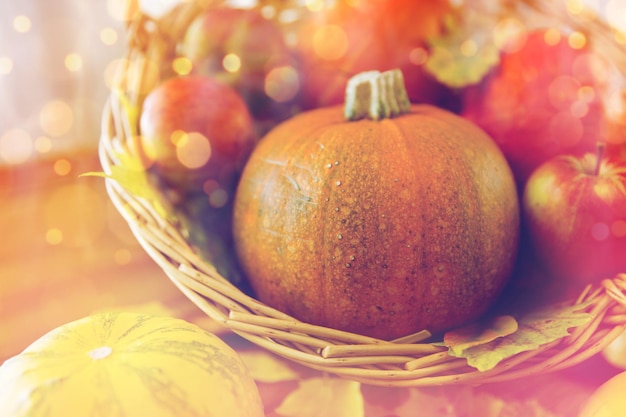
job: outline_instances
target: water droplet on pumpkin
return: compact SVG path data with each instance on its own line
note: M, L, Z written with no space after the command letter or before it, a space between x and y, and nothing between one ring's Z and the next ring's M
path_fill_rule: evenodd
M326 168L330 169L331 167L332 169L332 164L328 163L327 165L326 163Z
M354 255L352 255L351 257L350 255L350 260L354 261L356 259Z
M351 264L349 263L347 263L345 264L346 268L350 268L351 266Z
M341 181L336 181L336 185L339 186L341 185Z
M337 234L337 239L341 240L343 237L341 233Z
M335 166L339 165L339 161L335 161L334 164Z

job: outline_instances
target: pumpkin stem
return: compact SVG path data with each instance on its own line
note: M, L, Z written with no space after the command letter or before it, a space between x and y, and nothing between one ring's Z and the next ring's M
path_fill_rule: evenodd
M410 102L404 84L403 74L398 68L384 72L370 71L359 73L348 80L346 91L344 115L347 120L358 120L364 118L375 120L394 117L410 112Z

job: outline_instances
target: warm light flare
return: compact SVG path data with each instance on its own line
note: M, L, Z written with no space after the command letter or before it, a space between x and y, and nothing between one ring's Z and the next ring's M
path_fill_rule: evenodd
M10 58L6 56L0 56L0 75L6 75L12 72L13 68L13 60Z
M70 161L64 158L60 159L59 159L54 162L53 169L56 174L60 176L64 176L68 175L71 171L72 170L72 166Z
M222 66L227 72L234 73L238 72L241 68L241 58L237 55L233 53L230 53L225 55L222 61Z
M272 69L267 75L265 79L265 92L269 97L278 102L286 102L293 99L297 94L300 88L299 76L297 70L291 66L281 66Z
M201 168L203 166L209 161L212 151L211 145L208 139L204 135L194 132L192 132L181 136L175 141L177 157L180 163L188 168L193 169Z
M346 53L348 49L348 39L346 33L340 26L332 24L320 26L313 35L313 48L316 54L321 58L325 60L336 60L342 58Z
M22 129L15 128L7 131L0 137L0 160L9 164L19 164L27 161L31 156L33 152L33 146L32 139L26 131Z
M50 138L46 136L39 136L41 137L37 137L34 141L34 147L37 152L41 154L45 154L51 151L52 149L52 142Z
M409 61L414 65L419 66L424 65L427 61L429 56L427 50L424 48L418 47L413 49L412 49L409 54Z
M46 231L45 239L48 244L53 245L58 245L62 243L63 241L63 232L57 228L52 228Z
M464 41L463 41L460 46L460 51L463 56L468 57L473 57L478 51L478 46L476 42L472 39L468 39Z
M587 42L586 36L582 33L577 31L571 33L568 37L568 44L574 49L580 49L584 48Z
M74 115L73 110L68 103L58 100L54 100L45 104L41 110L39 116L39 124L43 131L48 135L54 137L58 137L67 134L72 129L74 122Z
M544 40L546 44L550 46L554 46L558 44L560 42L561 38L561 33L558 29L554 28L550 28L545 31L544 36Z
M24 15L18 15L20 16L16 16L13 20L13 26L16 31L20 33L24 33L29 32L32 26L32 23L30 18Z
M188 75L193 69L193 65L191 61L187 58L183 57L179 57L174 59L172 63L172 67L175 72L181 76Z
M118 34L116 30L112 28L108 27L103 29L100 32L100 39L103 44L110 46L116 44L118 40Z
M71 53L66 56L64 61L65 65L66 68L71 72L76 72L80 71L83 67L83 60L81 56L77 53Z

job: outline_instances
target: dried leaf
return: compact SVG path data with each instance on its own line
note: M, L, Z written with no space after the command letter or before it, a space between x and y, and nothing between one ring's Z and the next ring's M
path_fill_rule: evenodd
M494 16L477 12L471 9L466 9L462 15L450 15L446 21L446 30L442 36L429 39L430 52L425 68L441 82L451 87L458 88L477 83L495 66L500 62L500 51L493 37L493 28L496 23Z
M446 333L444 336L444 343L457 358L462 355L465 350L470 348L488 343L500 338L511 334L518 330L518 324L515 318L509 315L505 315L496 317L486 322L481 321Z
M519 321L519 327L517 331L504 337L499 337L491 342L467 348L458 354L450 348L450 354L457 357L463 357L467 359L469 365L474 367L480 371L490 370L503 360L525 351L536 349L570 334L568 330L588 323L592 319L591 315L582 311L585 306L577 305L575 306L551 307L532 312L522 317Z
M252 377L258 382L271 383L294 380L297 380L300 376L287 362L268 352L260 351L243 351L239 352L242 359L249 370Z
M110 174L102 172L90 172L82 174L81 176L97 176L114 180L130 193L137 197L142 198L150 203L161 217L166 218L171 215L171 210L168 209L168 205L158 189L150 180L147 172L142 161L138 157L125 153L120 153L116 156L120 164L112 165Z
M364 417L364 401L360 383L334 377L317 377L303 380L299 384L298 388L287 396L280 406L275 409L276 413L284 417L317 417L322 416L345 417Z

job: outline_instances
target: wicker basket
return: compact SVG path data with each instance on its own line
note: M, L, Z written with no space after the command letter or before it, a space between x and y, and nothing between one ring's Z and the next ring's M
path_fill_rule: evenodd
M205 260L190 243L186 231L176 219L164 219L148 201L133 194L113 180L107 178L106 187L111 199L144 249L183 293L209 317L249 341L280 356L308 367L369 384L389 386L421 386L466 383L477 384L513 379L572 366L598 353L626 328L626 274L605 281L594 287L589 287L570 302L593 316L587 324L574 329L569 336L504 360L491 370L482 372L468 365L466 359L453 357L439 340L428 339L428 332L421 332L395 341L385 341L304 323L265 305L249 296L217 272L217 268ZM184 1L161 20L156 21L142 15L129 20L129 38L128 51L104 111L100 149L100 160L105 172L110 172L113 166L121 164L119 154L137 152L136 143L137 122L125 110L128 100L137 107L158 80L173 75L170 63L175 55L175 44L193 18L220 1ZM552 8L556 2L528 2L529 10L538 7ZM534 10L538 13L564 13L562 8L557 7L553 10ZM597 32L602 36L608 29L600 24ZM610 55L612 43L601 40ZM588 31L589 21L582 24Z

